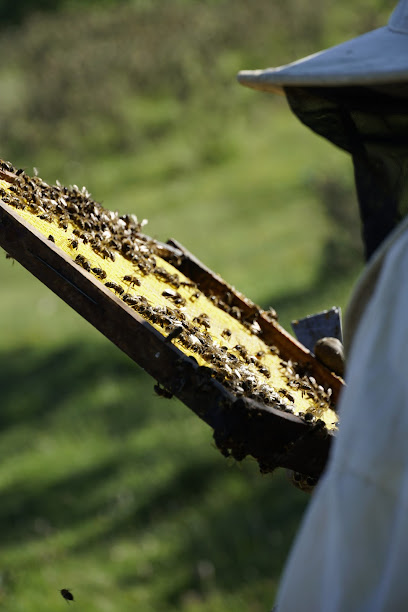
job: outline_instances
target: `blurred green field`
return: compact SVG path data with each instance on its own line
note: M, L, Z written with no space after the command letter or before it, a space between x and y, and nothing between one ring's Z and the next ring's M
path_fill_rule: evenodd
M62 2L64 11L31 12L33 3L25 2L26 14L0 33L0 49L10 60L0 70L3 112L0 121L0 156L31 172L34 165L46 181L85 185L105 207L149 219L147 233L159 239L174 238L262 307L274 306L287 330L292 319L335 305L344 307L362 261L351 165L346 156L309 132L292 117L284 100L246 90L234 82L237 70L290 60L287 44L297 32L294 53L305 53L375 24L393 5L382 2L380 15L365 2L301 3L240 2L179 2L168 8L153 2L104 3L103 10L90 1L90 10ZM214 448L210 429L177 400L163 400L153 394L154 381L21 267L1 255L0 414L0 607L11 612L66 610L59 589L68 587L75 594L77 611L160 610L191 612L259 611L271 608L282 568L308 498L288 484L283 473L261 476L254 462L230 463ZM356 26L356 14L364 9L366 18ZM274 41L266 37L273 26L277 33ZM298 10L299 19L294 25L291 12ZM333 8L322 19L322 7Z

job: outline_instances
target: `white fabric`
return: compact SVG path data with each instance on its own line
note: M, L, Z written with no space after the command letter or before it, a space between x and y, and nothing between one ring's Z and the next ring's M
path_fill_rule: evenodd
M386 255L403 233L408 232L408 216L406 216L384 240L372 256L356 284L349 302L345 317L343 338L346 355L349 355L351 345L363 313L374 292Z
M314 493L282 578L277 604L278 612L408 612L408 298L408 231L404 231L391 246L384 260L376 287L359 324L347 366L347 384L340 402L340 427L325 476Z

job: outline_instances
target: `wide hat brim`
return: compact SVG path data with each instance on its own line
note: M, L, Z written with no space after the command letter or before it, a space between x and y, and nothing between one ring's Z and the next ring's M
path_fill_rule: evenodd
M239 72L237 78L240 83L251 88L263 91L281 93L285 87L335 87L360 85L364 86L403 82L408 82L408 34L406 27L398 28L394 18L397 9L392 16L388 25L369 32L351 40L284 66L262 70L246 70Z

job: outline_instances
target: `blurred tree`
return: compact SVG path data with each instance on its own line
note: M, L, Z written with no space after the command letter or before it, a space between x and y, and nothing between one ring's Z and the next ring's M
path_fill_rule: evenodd
M18 0L18 2L12 2L9 0L0 0L0 23L2 27L12 24L17 24L23 22L31 13L38 12L52 11L54 12L67 7L83 7L87 5L109 5L128 3L130 0Z

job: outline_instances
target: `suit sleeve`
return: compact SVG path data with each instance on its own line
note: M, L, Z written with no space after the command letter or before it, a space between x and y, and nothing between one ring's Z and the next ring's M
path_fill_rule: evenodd
M406 574L406 562L408 558L408 233L404 233L395 243L386 257L376 289L364 313L354 340L347 369L347 384L340 401L340 426L326 472L312 498L287 563L281 582L277 603L278 612L366 612L384 612L406 610L408 605L408 582Z

